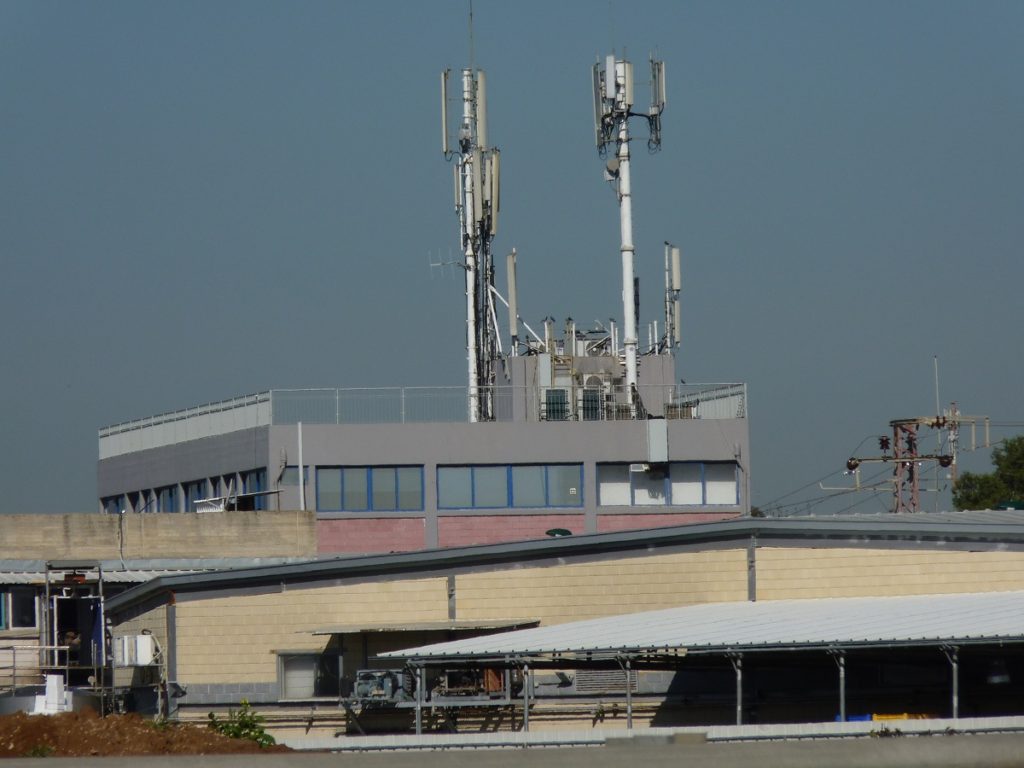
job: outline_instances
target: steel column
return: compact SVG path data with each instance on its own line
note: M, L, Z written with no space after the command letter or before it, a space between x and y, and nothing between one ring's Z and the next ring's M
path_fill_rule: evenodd
M743 677L742 654L731 654L729 657L736 674L736 725L743 725Z
M530 691L530 673L529 664L523 664L523 673L524 677L523 682L524 711L523 718L523 728L524 732L529 732L529 726Z
M953 719L958 719L959 715L959 667L958 648L954 646L942 649L950 663L952 676L951 707Z

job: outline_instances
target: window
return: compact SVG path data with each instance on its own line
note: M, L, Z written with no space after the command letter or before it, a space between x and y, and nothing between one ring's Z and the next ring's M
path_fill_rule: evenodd
M266 475L266 469L256 469L242 473L242 492L247 494L258 493L267 490ZM266 495L254 496L252 503L252 510L267 510L267 499Z
M101 500L101 503L104 513L111 514L119 514L123 509L123 503L121 495L106 497Z
M280 482L282 486L298 487L299 483L298 465L289 465L284 468ZM308 484L308 465L303 467L303 485Z
M603 506L681 506L700 505L733 506L740 504L739 495L738 468L735 462L676 462L666 465L628 464L598 464L598 486L599 504Z
M156 491L156 512L178 512L178 489L176 485L159 488Z
M506 508L582 507L582 464L552 465L506 465L440 466L437 471L438 505L439 509L483 509Z
M735 462L704 464L705 498L705 504L728 505L734 505L739 503L737 475L737 468Z
M186 501L186 511L195 511L197 501L207 498L207 483L206 479L199 479L184 484L185 497Z
M334 651L321 653L282 653L278 654L279 664L279 682L281 690L280 699L304 699L324 697L338 697L340 692L340 659L338 653Z
M36 590L31 587L12 587L0 593L0 629L36 628L37 624L37 609Z
M316 472L317 509L324 511L414 511L423 509L423 467L407 467L381 466L377 467L317 467Z

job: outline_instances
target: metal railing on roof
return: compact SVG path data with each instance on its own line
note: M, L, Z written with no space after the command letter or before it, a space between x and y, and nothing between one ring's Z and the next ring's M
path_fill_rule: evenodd
M458 423L467 421L469 394L465 386L437 387L334 388L324 389L277 389L112 425L99 430L99 459L260 426L298 424L373 424ZM639 385L637 392L640 402L634 407L624 387L497 386L487 390L496 421L598 421L643 419L651 416L672 419L739 419L747 417L746 385L741 383L715 384Z

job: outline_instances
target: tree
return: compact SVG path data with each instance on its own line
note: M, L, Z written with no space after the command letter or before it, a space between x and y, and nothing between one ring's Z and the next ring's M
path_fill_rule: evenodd
M992 451L992 459L995 469L992 473L980 474L966 472L955 482L953 490L953 504L958 509L992 509L1013 501L1024 507L1024 436L1017 436L1006 440Z

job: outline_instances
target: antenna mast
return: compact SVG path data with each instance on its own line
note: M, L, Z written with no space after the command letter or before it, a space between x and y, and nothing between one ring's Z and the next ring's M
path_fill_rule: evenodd
M634 416L637 405L637 353L638 341L634 261L635 250L633 240L629 138L629 118L635 116L647 119L650 132L648 146L652 151L660 148L660 118L665 105L665 62L650 60L652 76L652 102L647 114L632 111L634 92L633 68L631 63L612 54L606 57L603 67L601 61L595 64L592 71L596 144L600 155L606 157L612 144L617 148L614 154L607 162L605 176L608 181L616 180L620 214L623 315L623 343L627 384Z
M460 224L460 234L464 257L467 336L468 415L470 422L485 421L494 419L492 397L499 355L494 298L494 272L492 242L497 232L499 203L499 150L488 145L486 111L486 74L472 65L462 71L462 114L457 136L457 148L452 150L449 145L447 88L449 71L442 73L442 150L447 160L455 159L455 208ZM472 27L470 37L472 49Z

